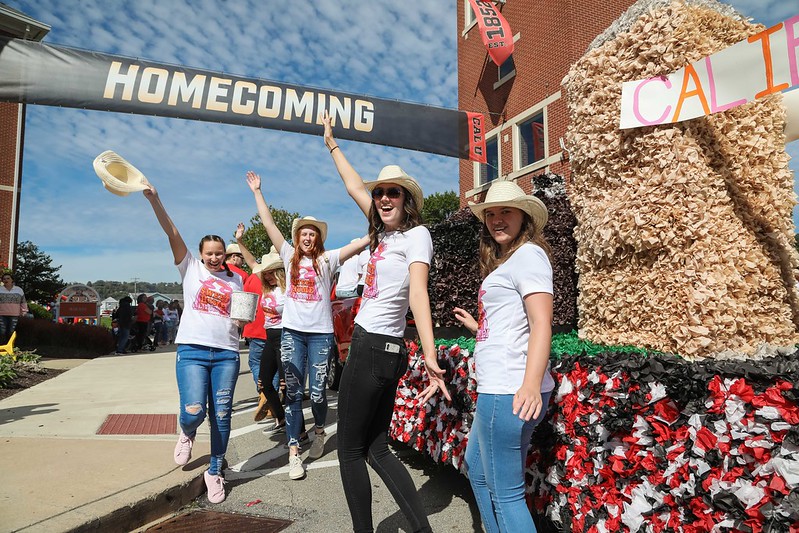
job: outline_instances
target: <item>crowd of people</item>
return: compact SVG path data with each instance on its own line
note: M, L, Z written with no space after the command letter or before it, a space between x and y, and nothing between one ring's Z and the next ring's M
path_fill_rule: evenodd
M290 237L282 234L272 216L263 192L270 189L257 173L248 172L245 178L274 249L257 261L242 243L243 225L236 230L237 244L228 245L216 234L201 238L196 254L191 252L166 211L153 184L143 191L168 239L182 281L185 307L176 337L181 432L173 454L177 465L189 463L197 429L207 415L210 423L211 457L205 476L209 502L218 503L226 499L222 466L229 438L232 400L239 369L239 327L249 342L253 382L261 397L255 419L270 409L275 420L268 432L286 432L290 480L307 477L301 451L309 440L308 459L324 455L327 417L326 375L334 338L330 297L334 274L341 264L367 250L353 276L361 279L363 288L343 287L342 295L362 294L351 345L340 383L338 410L338 464L354 531L372 531L372 487L366 464L380 476L414 531L431 531L427 514L408 471L388 448L388 434L398 383L408 368L408 353L404 339L407 310L412 310L419 336L428 384L419 397L421 404L436 396L451 401L442 369L438 366L428 292L428 277L434 251L431 236L422 220L423 192L417 181L397 165L384 166L375 180L365 182L349 162L332 133L331 117L323 112L324 141L347 192L368 221L366 234L337 249L326 250L327 223L308 215L293 220ZM484 202L469 205L483 223L479 246L481 276L477 319L459 307L453 310L455 318L476 334L477 406L466 455L467 470L486 531L536 531L524 499L524 463L533 429L544 416L554 383L548 369L553 305L550 251L541 234L548 217L544 204L511 181L493 183ZM244 290L260 295L255 319L247 325L231 319L231 294ZM157 312L141 299L130 320L149 324ZM314 428L306 434L302 406L307 376ZM253 273L249 276L241 268L246 261Z
M164 346L174 343L183 310L178 300L173 300L168 303L162 300L155 302L154 297L142 293L137 296L137 305L133 308L131 296L125 296L120 299L118 306L112 313L112 329L116 342L116 354L120 355L138 351L147 348L153 351L159 346Z

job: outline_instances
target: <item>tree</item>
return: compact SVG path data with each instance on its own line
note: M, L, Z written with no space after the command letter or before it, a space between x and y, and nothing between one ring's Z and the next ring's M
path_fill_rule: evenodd
M27 300L43 303L48 303L54 299L57 294L64 286L64 282L58 274L61 266L53 266L51 257L38 249L36 245L29 241L23 241L17 245L14 276L15 282L24 292Z
M242 239L243 243L256 259L260 259L261 256L268 253L272 244L261 221L260 215L256 215L251 218L249 227L246 229ZM292 241L291 231L292 221L300 217L299 213L287 211L281 208L269 207L273 218L277 226L285 238L290 242Z
M422 214L423 219L426 225L431 226L444 221L452 214L458 211L460 207L460 203L458 195L453 190L441 193L433 193L425 198Z

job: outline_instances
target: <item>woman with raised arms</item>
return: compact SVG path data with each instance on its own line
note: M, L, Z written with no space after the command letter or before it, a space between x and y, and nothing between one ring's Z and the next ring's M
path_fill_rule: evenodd
M315 423L314 437L308 455L309 459L318 459L324 452L327 399L326 394L328 358L334 343L330 295L333 275L340 264L359 252L368 244L368 238L364 237L339 249L325 251L324 244L327 232L327 224L310 216L294 219L292 226L292 245L288 243L275 223L261 190L261 178L250 170L247 174L247 183L253 193L261 220L270 239L278 251L288 276L282 318L281 359L286 381L286 418L289 452L289 479L300 479L306 476L299 443L302 423L302 403L306 373L309 373L311 405Z
M174 460L179 466L189 463L196 432L208 413L210 425L211 455L209 468L204 475L210 503L221 503L225 498L222 466L229 439L234 392L240 366L238 324L230 318L231 294L242 289L242 277L231 271L225 261L225 241L217 235L206 235L199 242L199 260L189 252L182 237L164 208L155 188L150 184L143 192L168 238L175 262L182 280L185 307L175 341L177 345L176 373L180 399L180 435L174 451Z
M427 284L433 252L431 234L422 224L421 211L424 199L421 186L397 165L384 166L375 181L365 182L348 161L333 136L330 116L325 112L322 116L325 143L348 192L368 219L371 256L367 265L361 306L356 317L348 359L342 374L339 393L338 451L342 481L355 532L373 532L371 505L371 484L366 466L367 461L382 479L411 525L412 531L431 531L427 516L409 473L388 448L387 439L398 383L408 366L408 355L403 337L409 305L420 337L430 384L421 395L422 403L439 390L449 399L436 358Z

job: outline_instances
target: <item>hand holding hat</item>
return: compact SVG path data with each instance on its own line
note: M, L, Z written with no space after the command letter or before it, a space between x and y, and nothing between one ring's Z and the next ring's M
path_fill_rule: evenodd
M111 150L107 150L96 157L93 163L94 169L97 175L102 181L105 188L114 194L120 196L128 196L131 192L144 191L150 188L154 192L147 179L139 170L126 160Z

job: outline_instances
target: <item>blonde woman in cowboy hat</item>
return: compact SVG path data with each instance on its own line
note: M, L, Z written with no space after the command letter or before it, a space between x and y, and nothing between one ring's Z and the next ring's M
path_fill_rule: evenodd
M468 475L487 532L535 532L535 527L525 501L524 467L533 429L544 417L554 382L549 371L549 360L553 311L553 289L549 247L541 234L548 217L546 206L534 196L526 195L518 185L509 181L499 181L492 184L483 203L469 205L483 223L479 244L480 268L483 279L479 292L477 321L462 308L454 308L455 317L476 335L475 359L478 399L465 456Z
M231 410L240 364L238 326L230 317L231 296L233 292L242 290L242 277L230 271L225 261L225 244L221 237L207 234L199 242L199 259L190 253L181 235L166 211L155 188L149 183L143 193L149 202L158 221L168 238L171 250L182 280L184 302L186 306L176 338L177 348L176 373L180 399L180 435L174 451L174 460L179 465L185 465L189 462L197 430L207 415L210 424L211 455L209 468L204 475L210 503L219 503L225 500L224 481L222 467L230 433Z
M292 244L288 243L275 223L261 191L261 178L250 170L247 174L247 183L254 195L260 217L270 239L278 251L288 275L282 320L281 357L287 388L287 405L286 420L289 450L289 479L302 479L305 475L305 468L301 459L299 442L302 420L302 403L306 369L309 373L311 405L315 423L315 434L308 455L311 460L323 456L325 437L324 427L327 414L326 381L328 360L333 344L333 327L330 297L333 274L340 264L356 254L368 244L368 239L364 237L339 249L325 251L324 244L327 232L327 224L310 216L295 219L292 224Z
M431 531L427 516L412 480L404 466L388 449L387 438L398 382L407 369L408 355L403 338L408 307L412 310L420 338L430 383L420 398L424 401L440 390L450 399L441 377L443 373L437 364L427 286L429 269L433 253L431 234L423 225L420 214L424 200L421 186L397 165L384 166L375 181L365 182L346 159L333 136L330 116L325 112L322 116L325 143L348 192L368 219L371 255L366 269L362 303L357 315L348 358L342 374L339 392L338 450L341 476L355 531L373 531L371 508L371 484L366 466L367 461L384 481L411 525L413 531Z

